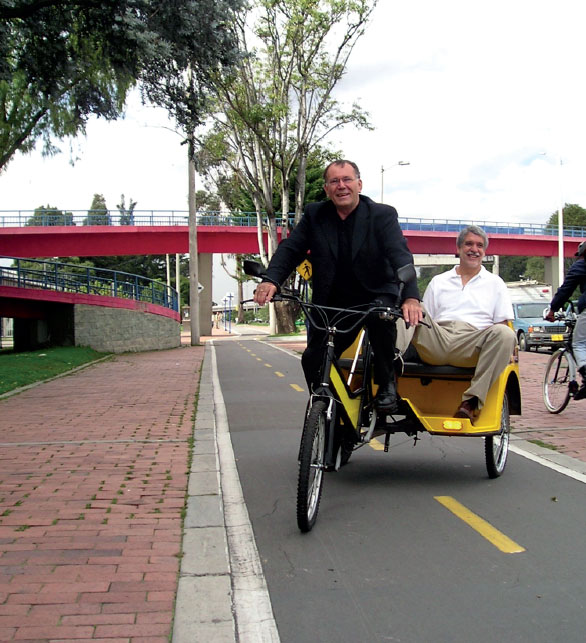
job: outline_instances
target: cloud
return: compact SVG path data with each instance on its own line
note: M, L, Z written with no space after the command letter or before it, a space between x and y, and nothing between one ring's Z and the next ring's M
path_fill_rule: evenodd
M458 1L435 3L421 0L409 3L379 3L370 29L357 46L348 73L336 94L340 100L349 101L358 91L376 129L373 133L348 131L335 135L346 155L360 164L367 194L380 199L380 166L392 167L385 175L385 200L398 206L400 215L500 221L545 221L559 205L562 191L565 201L586 204L586 192L583 179L586 162L586 130L581 112L585 96L581 84L584 58L579 34L584 14L578 3L563 0L555 6L545 2L497 2L482 4ZM400 159L411 162L407 168L394 165ZM564 161L561 172L558 166L560 155Z
M544 222L563 200L586 206L586 122L583 113L586 96L583 80L583 8L576 0L559 0L555 4L541 0L494 0L488 4L458 0L419 0L397 3L380 0L365 35L357 43L346 74L334 96L348 105L357 100L370 115L375 132L347 128L333 133L332 144L361 166L365 193L379 201L383 177L384 201L394 203L401 216L501 222ZM91 120L87 138L76 143L75 154L81 159L71 168L67 154L44 160L37 154L17 158L0 178L0 209L32 209L45 203L68 209L88 209L94 192L103 193L112 210L122 193L138 201L137 209L187 209L186 150L162 110L142 108L135 96L125 120L115 123ZM395 165L406 160L410 166Z

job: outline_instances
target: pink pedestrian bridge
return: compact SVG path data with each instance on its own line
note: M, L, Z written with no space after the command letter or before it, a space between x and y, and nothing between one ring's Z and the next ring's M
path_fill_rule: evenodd
M135 213L132 225L120 225L113 221L108 225L78 225L74 218L71 225L54 225L48 217L48 225L29 225L33 213L4 215L0 211L0 255L23 257L48 257L188 253L188 234L187 215L178 213ZM258 238L255 217L247 217L205 213L199 213L197 228L199 254L228 253L258 253ZM557 228L543 224L505 224L490 222L475 222L486 230L490 238L490 255L518 255L558 257ZM454 254L456 233L471 221L461 221L418 219L399 219L413 254ZM566 227L564 239L564 256L572 256L586 232L583 228Z
M104 256L187 253L189 248L187 212L173 211L134 211L121 226L121 219L106 212L0 211L0 255L24 258L44 258L75 256ZM541 256L546 259L546 273L553 286L557 287L556 267L558 252L557 227L544 224L518 224L411 218L400 218L400 223L412 253L426 255L454 255L457 232L469 223L475 223L485 229L490 238L489 254L494 255L516 255ZM212 265L211 256L215 253L258 253L257 219L255 215L214 212L197 212L198 257L200 281L205 286L200 305L200 327L203 334L211 332L211 297ZM586 233L583 228L564 227L564 256L569 257L573 255ZM63 297L83 297L82 293L57 295L45 293L36 297L45 300ZM13 308L24 304L23 299L28 299L31 307L33 298L22 293L17 304L13 296ZM145 305L125 302L125 306ZM265 231L263 237L266 248L267 236ZM0 292L0 297L6 297L6 292Z

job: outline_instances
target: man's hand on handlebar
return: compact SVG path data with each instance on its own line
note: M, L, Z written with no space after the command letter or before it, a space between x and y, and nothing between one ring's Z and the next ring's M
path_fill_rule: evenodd
M547 308L544 312L543 319L551 322L555 321L555 315L554 311L551 310L551 308Z
M273 283L267 282L263 282L259 284L254 292L253 298L256 303L260 305L264 305L272 300L273 297L277 291L277 287Z
M414 298L406 298L401 307L404 320L407 326L411 325L416 326L423 320L423 310L420 301Z

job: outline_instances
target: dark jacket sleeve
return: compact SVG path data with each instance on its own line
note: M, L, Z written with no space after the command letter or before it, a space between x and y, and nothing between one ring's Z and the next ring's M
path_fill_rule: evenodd
M292 231L289 237L281 241L269 263L266 273L269 280L277 284L281 285L298 265L305 259L310 246L310 225L306 209L300 221Z
M586 307L586 261L583 259L578 259L570 268L564 280L563 284L559 287L554 296L550 305L551 310L555 312L561 308L571 297L577 286L580 288L581 295L578 301L578 312L582 312Z

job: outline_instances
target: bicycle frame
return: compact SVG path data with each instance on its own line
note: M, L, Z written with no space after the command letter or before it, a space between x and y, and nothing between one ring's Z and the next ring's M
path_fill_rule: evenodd
M574 307L572 302L569 302L567 309L563 312L560 311L561 314L555 313L557 318L564 320L568 333L568 338L564 342L560 350L568 355L571 372L572 381L576 379L577 367L577 361L574 354L573 343L573 332L576 325L576 317Z
M570 301L570 306L565 312L555 312L556 319L564 321L569 332L568 339L564 341L563 345L552 354L548 361L545 371L542 387L544 404L549 412L556 414L563 411L579 389L577 378L578 367L573 348L573 332L576 322L573 306Z
M365 374L371 371L372 357L366 329L360 330L350 375L346 377L335 354L334 338L338 332L351 333L373 312L384 312L395 317L400 315L400 311L376 306L364 311L357 310L350 313L358 316L358 320L347 329L339 332L333 324L321 329L327 332L326 348L320 374L320 385L310 393L309 409L315 399L323 398L327 403L327 419L330 430L328 431L325 464L326 468L339 468L338 452L340 436L336 435L336 430L340 428L336 420L339 416L352 428L355 442L364 442L361 435L363 412L372 400L371 378ZM363 382L360 387L353 391L350 386L356 373L356 367L361 350L363 354L362 363ZM302 307L311 324L319 328L309 313L309 308L316 308L315 304L301 303ZM376 412L372 413L370 436L376 419ZM348 312L342 309L328 308L339 313Z

